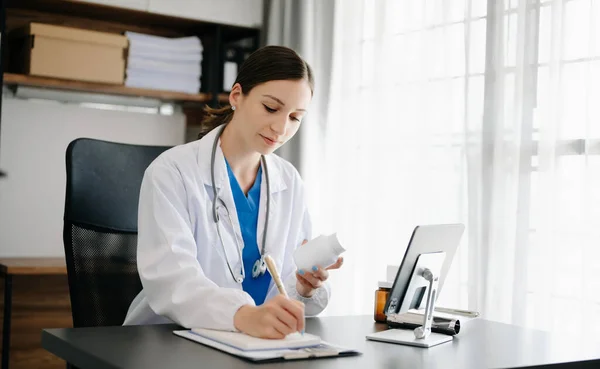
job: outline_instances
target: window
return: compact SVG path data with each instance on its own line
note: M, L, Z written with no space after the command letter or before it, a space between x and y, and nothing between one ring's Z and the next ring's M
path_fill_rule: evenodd
M353 0L336 2L338 18L331 100L324 159L326 191L312 189L312 195L319 193L320 202L311 205L321 231L340 231L350 245L346 266L331 278L339 297L329 306L327 313L348 312L349 301L355 313L369 313L374 308L368 297L385 274L385 264L400 264L411 230L418 224L462 222L468 226L439 302L445 306L479 309L486 318L551 330L577 329L585 311L600 311L600 279L600 248L595 246L600 238L600 91L600 23L600 0L533 1L517 0L492 1L474 0ZM571 325L560 324L568 314Z

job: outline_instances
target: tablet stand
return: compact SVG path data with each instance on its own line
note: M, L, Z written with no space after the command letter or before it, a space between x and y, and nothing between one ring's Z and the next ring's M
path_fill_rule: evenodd
M423 325L411 331L406 329L391 329L368 336L367 338L375 340L428 348L434 346L447 342L452 341L453 337L449 335L431 332L431 328L437 295L437 291L440 273L445 257L445 252L420 254L411 276L409 285L399 310L399 314L405 313L410 309L419 309L425 295L427 292L425 311L423 318Z

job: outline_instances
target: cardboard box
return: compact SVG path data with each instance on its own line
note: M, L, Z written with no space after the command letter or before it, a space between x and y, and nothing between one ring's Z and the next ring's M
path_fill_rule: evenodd
M124 80L126 59L127 37L122 35L37 23L31 23L20 35L24 37L19 55L20 65L22 73L40 76L74 80L118 84L123 84Z

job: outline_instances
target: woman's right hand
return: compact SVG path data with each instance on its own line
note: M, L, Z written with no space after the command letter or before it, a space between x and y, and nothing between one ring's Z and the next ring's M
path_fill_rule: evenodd
M234 316L234 327L240 331L249 335L261 338L278 339L283 338L289 334L297 331L304 332L304 304L296 300L289 299L283 295L278 295L260 306L243 305Z

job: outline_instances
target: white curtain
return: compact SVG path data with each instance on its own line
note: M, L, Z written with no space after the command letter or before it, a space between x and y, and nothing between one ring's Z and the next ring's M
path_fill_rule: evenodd
M310 149L303 150L304 176L317 233L339 232L348 249L344 268L331 274L334 294L325 315L372 314L376 282L385 278L386 265L400 263L414 225L461 222L467 227L439 301L440 305L479 310L484 318L549 330L575 334L585 323L583 313L600 313L600 76L600 0L521 0L336 0L331 93L322 155L315 157Z
M323 128L326 121L326 114L328 110L329 90L331 75L333 39L333 22L335 1L305 0L265 0L265 44L287 46L299 53L311 66L314 76L316 86L310 108L310 114L303 120L305 123L293 139L280 149L277 153L292 163L301 173L305 172L304 168L307 161L322 156L323 139ZM306 137L313 137L308 144Z

